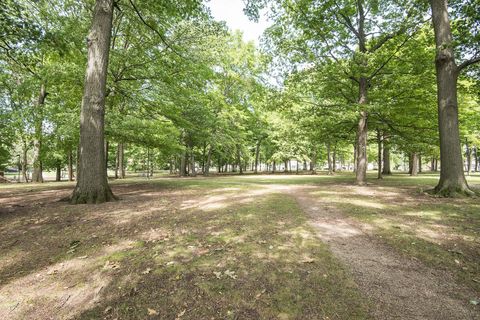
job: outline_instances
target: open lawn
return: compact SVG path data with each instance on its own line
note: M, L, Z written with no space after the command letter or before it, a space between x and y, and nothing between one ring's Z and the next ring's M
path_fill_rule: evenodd
M0 185L0 319L319 319L480 319L480 231L480 202L478 198L445 199L432 197L424 191L434 186L439 176L425 174L415 177L398 174L378 181L371 176L367 187L354 186L352 174L340 173L334 176L320 175L256 175L188 178L161 177L149 180L134 178L112 182L112 189L121 201L94 205L73 205L60 201L72 192L73 183L14 184ZM472 176L468 182L475 188L480 188L480 176Z

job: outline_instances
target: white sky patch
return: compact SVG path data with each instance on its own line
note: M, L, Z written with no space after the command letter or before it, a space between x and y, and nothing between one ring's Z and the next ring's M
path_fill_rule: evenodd
M219 21L225 21L228 27L232 30L239 30L243 32L243 37L244 41L253 41L258 46L261 35L269 25L265 16L261 15L258 23L250 20L243 12L244 4L242 0L211 0L205 3L210 9L213 17Z

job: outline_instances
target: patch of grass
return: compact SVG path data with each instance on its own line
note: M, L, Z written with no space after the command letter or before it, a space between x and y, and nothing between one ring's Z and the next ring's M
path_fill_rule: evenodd
M163 221L172 236L163 241L147 242L142 250L122 260L122 269L141 275L140 279L126 287L119 285L128 274L122 274L106 291L112 293L112 297L97 307L82 314L79 319L96 319L104 316L103 312L108 305L112 307L111 318L145 319L149 308L157 311L162 319L173 319L179 314L183 313L182 319L209 319L213 318L232 319L367 319L368 308L349 275L323 244L318 239L310 228L303 213L297 206L295 201L283 195L274 194L258 198L253 202L244 206L188 215L188 221ZM124 297L134 290L134 294L126 301ZM142 276L142 270L153 270Z
M478 241L480 234L480 205L476 198L450 199L439 199L418 192L413 188L409 177L390 177L390 181L381 181L376 185L361 189L351 188L342 190L341 186L313 192L314 195L321 197L324 202L331 204L350 216L374 227L374 232L390 245L406 256L414 257L435 268L447 270L456 276L460 283L478 292L480 291L480 254ZM420 186L426 183L426 178L412 178L416 182L415 186Z

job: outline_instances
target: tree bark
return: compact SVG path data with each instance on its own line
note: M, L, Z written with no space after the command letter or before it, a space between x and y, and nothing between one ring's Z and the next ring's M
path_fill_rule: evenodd
M260 145L260 140L259 140L256 145L255 154L255 162L254 173L257 174L258 172L258 163L259 159Z
M43 109L45 101L47 94L44 83L42 82L36 106L35 123L35 129L33 145L33 167L32 182L43 182L42 154L43 122Z
M88 55L84 89L80 120L80 168L75 189L70 202L75 204L82 203L100 203L116 199L108 184L105 162L104 139L104 120L107 73L113 14L113 0L96 0L92 21L92 25L87 39Z
M186 150L182 153L180 161L180 171L179 173L181 177L187 176L186 175L187 158L187 152Z
M73 153L71 147L68 152L68 177L69 181L73 181L73 176L74 178L73 171Z
M27 145L26 141L23 141L22 156L22 175L23 181L27 183L29 182L27 173L28 159L27 154L28 148L27 150Z
M478 172L478 159L477 148L476 145L473 149L474 161L475 166L474 171L477 172Z
M212 150L213 149L211 145L210 146L208 152L206 161L205 166L204 175L207 176L209 175L210 167L211 160Z
M410 154L410 166L409 171L411 176L417 176L418 174L418 165L419 163L418 158L418 154L415 152L414 152Z
M466 140L465 145L466 143L466 148L467 166L467 175L470 175L471 167L471 157L472 151L468 142L468 140Z
M193 177L196 177L196 175L195 161L193 149L192 147L190 154L190 173L189 175Z
M377 155L377 161L378 165L377 172L377 179L383 179L382 174L382 153L383 149L382 142L382 136L379 129L378 131L377 129L377 146L378 150Z
M367 158L367 141L368 129L367 124L368 116L366 111L362 110L360 113L357 130L357 143L356 180L357 185L366 185ZM363 105L367 104L367 88L368 84L366 78L361 78L359 88L360 93L359 96L359 104Z
M332 159L332 171L335 172L336 172L336 166L337 162L336 155L336 143L333 148Z
M453 39L448 16L448 9L447 0L430 0L432 11L432 20L435 34L436 52L436 57L435 61L436 67L438 108L438 118L440 141L440 156L441 166L440 179L438 184L433 191L437 194L449 197L457 194L472 195L473 193L469 188L463 172L463 164L459 133L458 118L457 83L458 74L459 70L455 62L453 47Z
M61 168L62 170L61 164L59 161L56 166L56 181L59 182L61 181Z
M390 147L388 141L388 139L387 141L384 134L383 136L383 164L382 175L391 175L390 156Z
M327 156L328 170L328 174L331 175L333 174L332 164L331 155L331 150L330 143L327 143Z

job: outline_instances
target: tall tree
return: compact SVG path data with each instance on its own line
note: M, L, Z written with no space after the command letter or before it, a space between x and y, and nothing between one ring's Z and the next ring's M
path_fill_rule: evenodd
M438 109L438 118L440 141L440 150L441 170L439 184L434 188L435 193L445 196L452 196L456 194L464 194L468 195L473 194L468 185L464 175L462 153L460 142L458 118L457 81L460 72L468 66L480 61L480 53L458 65L455 63L455 44L449 19L448 4L447 0L430 0L432 12L432 21L435 33L436 55L435 62L436 66Z
M93 13L92 24L87 40L88 54L85 83L80 119L80 165L77 183L70 201L75 204L84 203L101 203L115 199L108 184L105 162L104 139L104 122L106 87L106 83L113 15L113 0L96 0Z

